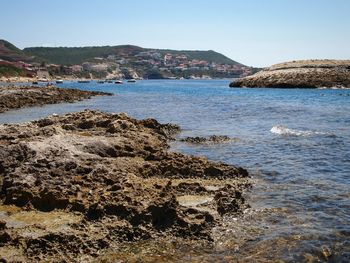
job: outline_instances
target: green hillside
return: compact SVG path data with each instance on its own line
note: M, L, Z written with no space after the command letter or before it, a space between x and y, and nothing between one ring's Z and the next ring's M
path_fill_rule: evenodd
M23 51L12 44L6 40L0 39L0 59L2 59L8 61L16 61L20 60L25 61L29 61L32 59L26 55Z
M173 50L161 50L144 48L128 45L124 45L122 46L79 47L37 47L25 48L23 51L27 54L35 57L39 57L50 63L67 65L72 64L80 64L86 61L92 60L96 57L101 57L105 58L109 55L115 55L118 57L122 57L126 54L131 55L135 55L140 52L153 50L158 52L163 55L167 53L170 53L174 55L182 54L186 55L190 59L204 60L209 62L222 63L234 65L241 65L240 63L236 62L221 54L211 50L207 51L191 51L185 50L181 51Z
M0 40L0 45L4 46L7 50L17 53L22 53L24 52L9 42L5 40L1 39Z
M131 53L135 52L135 54L143 50L142 48L134 46L128 45L118 46L112 47L110 46L88 47L37 47L25 48L23 51L27 54L44 59L47 62L66 65L73 64L80 64L84 62L92 59L96 57L106 57L111 54L121 55L125 52Z
M173 54L178 55L182 54L186 55L189 59L193 59L204 60L209 62L213 62L222 64L239 65L243 65L227 57L220 53L216 52L212 50L205 51L201 51L195 50L196 51L186 50L157 50L162 54L170 53Z
M106 46L74 47L32 47L21 50L12 44L4 40L0 40L0 59L10 62L24 61L36 65L49 65L50 74L54 75L77 74L92 74L97 78L104 78L111 75L119 78L122 76L133 78L198 78L205 77L220 78L235 77L251 74L254 70L227 57L219 53L212 50L205 51L195 50L181 50L159 49L144 48L132 45ZM1 74L6 76L23 74L8 66L10 63L1 68ZM70 66L72 65L81 65L83 69L83 73L64 66ZM63 67L57 67L49 64L56 64ZM84 62L92 62L85 65ZM17 64L12 64L16 67Z
M23 71L20 69L10 65L0 65L0 76L10 77L13 76L19 76L23 74Z

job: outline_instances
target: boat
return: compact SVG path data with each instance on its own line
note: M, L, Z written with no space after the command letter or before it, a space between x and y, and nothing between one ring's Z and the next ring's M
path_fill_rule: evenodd
M62 84L63 82L63 80L61 79L57 79L56 82L56 84Z
M126 81L130 83L135 83L137 81L134 79L130 79Z
M123 81L121 80L117 80L116 79L115 84L123 84Z
M102 84L105 82L103 80L99 80L99 81L96 82Z
M111 80L106 81L109 83L113 83L113 81Z
M37 85L38 83L38 81L33 81L32 83L33 85Z
M78 83L89 83L91 81L89 80L78 80Z

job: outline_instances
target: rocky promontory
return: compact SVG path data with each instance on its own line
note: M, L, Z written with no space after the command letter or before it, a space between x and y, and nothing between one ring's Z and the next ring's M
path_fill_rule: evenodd
M210 161L203 157L196 157L168 151L168 143L179 130L178 126L170 124L160 124L155 119L136 120L124 114L109 114L98 111L86 111L50 117L23 124L0 125L0 261L44 262L88 262L94 260L98 263L102 256L118 251L122 244L156 239L159 245L164 238L179 239L195 242L213 242L212 228L222 225L224 216L238 216L248 207L242 192L250 186L247 170L242 168Z
M113 95L110 93L95 91L87 91L75 89L61 88L50 86L51 87L29 86L10 85L8 86L0 86L0 113L13 109L31 106L40 106L46 104L53 104L65 102L72 102L91 98L92 96L109 95Z
M238 79L230 83L230 87L256 87L279 88L334 88L332 87L341 88L350 88L350 60L302 60L300 61L294 61L277 64L262 70L253 75Z

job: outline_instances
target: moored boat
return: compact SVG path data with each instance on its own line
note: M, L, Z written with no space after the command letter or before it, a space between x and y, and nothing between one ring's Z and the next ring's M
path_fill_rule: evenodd
M130 83L135 83L137 81L134 79L130 79L126 81Z
M89 83L91 81L89 80L78 80L78 83Z
M62 84L63 82L63 80L61 79L57 79L56 82L56 84Z
M117 80L116 79L115 84L123 84L123 81L121 80Z

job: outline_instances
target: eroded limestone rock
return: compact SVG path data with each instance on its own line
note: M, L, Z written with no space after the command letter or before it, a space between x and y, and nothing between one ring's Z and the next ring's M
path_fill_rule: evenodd
M247 206L242 193L250 184L247 171L242 168L210 161L202 157L188 156L180 153L168 152L168 142L179 129L176 125L167 124L163 125L152 119L138 120L131 118L124 114L111 114L87 110L62 116L54 116L24 124L0 125L0 195L1 199L0 212L0 250L8 261L23 258L28 261L78 261L96 258L104 251L115 248L124 242L134 242L162 236L195 240L212 241L211 229L222 222L222 215L231 214L239 215Z

